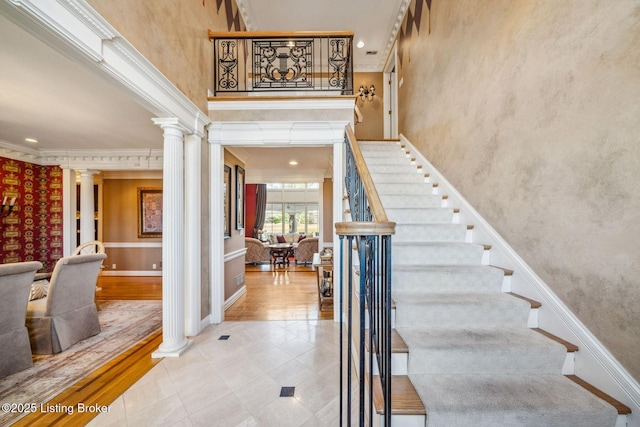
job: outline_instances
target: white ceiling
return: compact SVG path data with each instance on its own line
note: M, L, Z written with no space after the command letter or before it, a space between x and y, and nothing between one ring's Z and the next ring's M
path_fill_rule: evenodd
M406 11L409 1L405 0L317 0L313 1L289 0L237 0L237 4L249 31L354 31L354 45L360 41L365 43L363 48L354 48L354 71L381 71ZM367 55L368 51L378 53Z
M153 114L146 110L105 76L100 75L86 65L55 50L7 18L0 9L0 65L0 111L0 140L29 150L77 149L162 148L162 130L152 123ZM25 142L24 138L36 138L40 143L32 144Z
M71 52L62 53L49 45L39 29L17 12L10 2L0 0L0 103L0 145L26 151L78 149L162 149L162 130L151 121L154 116L108 76ZM382 62L404 14L409 0L330 0L312 1L290 0L238 0L237 2L249 29L283 31L302 30L354 30L354 42L361 40L365 43L364 49L354 49L354 69L381 71ZM269 153L254 152L249 148L245 148L247 168L257 166L256 159L270 155L268 162L274 169L288 167L289 155ZM298 169L330 170L331 151L322 154L312 153L314 165L299 165ZM36 138L39 142L35 144L25 142L25 138ZM377 55L364 55L367 50L378 51ZM322 159L323 165L315 164Z

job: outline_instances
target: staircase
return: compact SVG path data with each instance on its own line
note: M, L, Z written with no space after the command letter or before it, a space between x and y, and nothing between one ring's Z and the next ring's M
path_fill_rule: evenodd
M490 265L490 247L473 241L473 226L458 223L458 211L447 205L448 200L412 160L398 142L359 142L361 150L389 220L397 223L392 245L394 319L392 369L392 423L403 426L617 426L624 425L627 408L595 389L587 390L588 385L573 375L573 353L576 347L536 328L539 303L508 292L511 271Z

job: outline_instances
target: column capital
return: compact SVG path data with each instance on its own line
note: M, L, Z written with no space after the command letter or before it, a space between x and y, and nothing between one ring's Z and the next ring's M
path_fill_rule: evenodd
M167 118L151 118L155 125L160 126L164 130L170 129L174 129L178 130L183 134L189 131L181 124L179 119L174 117L169 117Z
M102 173L100 172L102 171L91 169L76 169L74 170L82 176L91 176Z

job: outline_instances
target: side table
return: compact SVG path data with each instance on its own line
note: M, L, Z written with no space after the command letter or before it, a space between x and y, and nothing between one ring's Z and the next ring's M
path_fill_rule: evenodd
M289 266L289 258L292 254L293 244L281 243L279 244L275 244L269 245L270 251L271 251L272 263L275 267L279 267L284 268Z
M333 303L333 265L332 260L322 260L318 252L313 255L312 266L316 272L318 291L319 309L321 310L324 303ZM322 283L326 274L331 281L332 285L330 294L323 294Z

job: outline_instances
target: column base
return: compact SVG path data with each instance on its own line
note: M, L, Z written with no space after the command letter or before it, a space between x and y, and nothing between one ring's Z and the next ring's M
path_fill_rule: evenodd
M161 344L159 348L154 352L150 355L153 358L179 357L193 342L192 340L186 339L184 344L180 347L172 349L165 350Z

